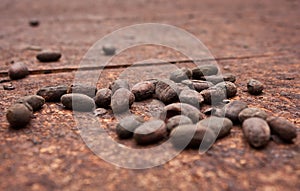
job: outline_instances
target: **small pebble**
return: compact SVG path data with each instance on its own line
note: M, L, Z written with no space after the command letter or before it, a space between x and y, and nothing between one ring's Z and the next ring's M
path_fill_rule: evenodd
M192 69L192 77L193 79L197 79L197 80L201 79L201 77L205 76L216 75L218 73L218 69L216 65L203 65Z
M256 148L262 147L266 145L270 139L270 129L266 121L260 118L252 117L254 118L249 118L244 121L242 125L243 133L250 145Z
M73 93L71 94L66 94L61 97L61 102L66 108L71 110L78 111L86 112L93 111L95 108L95 103L93 99L88 96L83 94Z
M67 94L68 86L64 85L59 85L55 86L47 86L42 88L38 90L36 94L43 97L44 98L46 102L59 102L61 98L62 95Z
M151 120L144 123L134 130L134 140L138 143L136 144L145 145L155 143L165 138L167 135L166 125L165 125L164 121L160 120Z
M35 27L39 26L40 23L38 19L32 18L34 19L30 19L29 21L29 25L33 27Z
M297 129L295 125L287 120L281 117L269 117L268 116L267 121L271 129L271 131L272 133L277 135L283 140L287 142L292 142L293 139L297 137Z
M105 44L107 45L103 45L102 49L105 55L115 55L116 51L116 49L113 45L109 44Z
M203 114L195 107L188 104L182 103L175 103L165 106L161 114L161 119L165 119L166 120L174 116L179 115L183 115L188 117L194 122L192 123L196 123L200 120L203 119Z
M218 137L216 138L221 138L226 136L231 133L230 132L232 128L233 124L230 119L226 118L216 117L217 116L212 116L198 122L197 125L200 125L207 128L212 130L215 134Z
M123 88L119 88L112 96L111 101L111 107L114 113L121 113L129 111L129 109L134 102L135 101L135 97L133 93L127 89Z
M187 89L188 90L183 90L179 95L179 99L181 103L186 103L191 105L197 108L200 108L200 104L204 101L204 99L202 95L196 91L195 90Z
M7 110L6 116L7 120L9 123L11 128L18 129L19 129L26 126L30 121L32 116L32 108L27 104L19 103L17 103L13 105Z
M179 69L178 69L174 71L171 72L170 76L170 80L171 80L178 83L184 80L190 79L192 77L192 73L191 70L190 70L186 68L181 68Z
M244 109L239 113L238 117L240 122L242 122L247 119L252 117L256 117L261 118L265 120L268 116L266 112L258 108L246 108Z
M95 98L94 96L94 100L97 106L99 107L108 108L110 107L112 92L111 90L107 88L102 88L104 89L99 89L97 92Z
M11 78L9 79L15 80L25 78L29 73L27 66L22 62L17 62L13 64L12 64L9 69L8 72L8 76Z
M144 81L136 84L132 87L131 91L135 96L136 101L141 101L152 97L155 92L155 86L153 82L149 81Z
M21 98L16 102L18 103L22 103L26 102L27 103L32 107L33 111L37 111L37 110L41 109L45 102L45 99L42 97L38 95L28 95L30 96L26 96Z
M109 89L113 90L112 91L112 93L113 95L115 91L121 88L124 88L129 90L130 89L129 84L126 80L120 79L118 79L116 80L109 85Z
M96 87L82 84L74 84L69 86L67 92L68 94L73 93L83 94L88 96L92 98L95 97L97 90L97 88Z
M261 94L264 88L264 85L259 81L254 79L250 79L247 84L247 89L249 93L253 95L257 95Z
M223 110L225 113L225 117L226 117L233 121L234 122L239 122L239 120L238 116L241 111L248 107L246 103L242 101L236 100L235 100L230 103L224 106Z
M54 62L58 61L61 57L61 53L60 52L52 51L43 51L39 53L38 53L36 57L40 62Z
M182 115L177 115L168 119L166 125L168 132L170 132L175 128L180 125L189 124L193 124L192 120L186 116Z
M116 127L116 132L119 138L122 139L127 139L132 137L135 130L138 127L144 122L143 118L139 117L141 116L132 115L130 116L128 116L120 120Z
M95 116L101 116L105 115L108 111L104 108L98 108L94 110L93 113Z
M226 93L227 98L231 98L235 96L237 93L237 88L235 84L231 82L227 81L223 82L221 82L210 88L219 88L223 89Z
M170 140L175 148L179 149L192 148L196 148L197 150L202 143L202 149L203 147L207 149L214 143L216 135L215 135L213 131L204 127L191 124L187 124L185 125L181 125L177 127L171 132L170 136Z
M14 84L9 83L11 84L4 84L3 87L4 90L13 90L16 88L12 85Z
M161 101L166 104L170 104L178 101L179 100L178 96L179 92L179 88L178 88L177 84L170 80L159 80L159 81L156 85L155 93L157 98Z

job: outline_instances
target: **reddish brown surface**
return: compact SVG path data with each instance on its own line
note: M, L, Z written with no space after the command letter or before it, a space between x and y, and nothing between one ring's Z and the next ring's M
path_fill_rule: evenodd
M4 76L11 61L25 61L32 71L55 68L78 67L80 60L91 45L105 35L121 27L144 22L157 22L171 24L187 30L199 38L210 50L216 58L220 58L218 63L221 69L228 65L230 69L222 71L237 74L238 95L234 98L246 101L249 105L263 108L270 114L286 117L298 126L298 136L293 145L270 142L263 150L255 150L247 144L239 127L234 127L230 135L219 141L204 155L200 155L194 150L184 151L174 159L161 166L145 170L130 170L117 167L102 160L92 153L81 139L71 112L65 110L58 104L46 104L42 110L35 113L35 117L27 128L17 131L9 129L5 117L5 110L20 96L33 94L42 86L65 83L69 84L73 81L75 72L62 72L54 74L41 74L31 75L24 79L12 82L16 89L12 91L0 90L1 103L0 154L0 190L295 190L299 189L300 167L299 157L300 95L300 62L300 34L299 11L300 5L298 1L232 1L204 1L200 3L181 1L167 4L159 1L122 2L118 1L73 1L62 3L58 0L46 1L16 1L6 0L1 2L0 11L0 22L1 26L0 37L0 70ZM184 59L182 55L163 49L146 48L128 50L128 54L123 54L112 60L117 64L130 64L138 59L135 55L143 55L139 59L152 58L170 60ZM61 62L51 63L39 63L35 58L37 51L27 50L32 45L39 46L44 49L60 49L63 55ZM267 85L263 95L251 96L245 92L246 81L252 77L262 81ZM110 81L117 78L122 69L110 69L103 72L104 77L99 80L98 87L106 87ZM100 118L112 136L116 122L108 113L108 118ZM36 17L42 22L39 27L33 28L28 25L28 19ZM143 111L145 102L133 105L133 112L148 114ZM158 76L162 75L163 68L155 67ZM122 143L136 147L130 140ZM153 67L144 67L141 71L153 70ZM135 81L135 76L129 76L130 80Z

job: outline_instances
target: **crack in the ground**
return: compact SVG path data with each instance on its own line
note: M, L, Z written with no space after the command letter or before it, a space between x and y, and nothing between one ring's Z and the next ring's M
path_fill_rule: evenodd
M280 53L275 53L273 54L268 54L241 56L236 56L222 57L211 59L193 60L187 59L181 60L177 60L161 62L148 62L133 64L135 65L129 64L108 65L97 66L93 66L75 67L54 68L52 69L42 69L30 70L29 73L31 75L50 74L55 73L61 73L70 72L78 70L86 71L100 69L115 69L131 67L139 67L152 66L156 66L170 64L179 64L188 63L199 62L197 63L212 61L237 60L250 59L257 58L270 57L275 55L277 56L282 54ZM0 77L7 77L8 73L7 71L4 71L0 72Z

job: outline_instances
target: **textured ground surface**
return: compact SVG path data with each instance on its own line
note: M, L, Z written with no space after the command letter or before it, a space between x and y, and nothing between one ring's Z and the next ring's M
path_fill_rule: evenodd
M171 3L164 3L160 1L138 1L134 2L79 0L62 3L58 0L46 1L24 1L2 0L0 7L0 77L5 80L7 69L12 61L25 61L33 74L24 79L11 82L17 88L9 92L0 87L0 190L296 190L300 188L299 180L300 176L300 90L300 42L299 1L234 1L179 1ZM9 129L5 117L5 111L15 100L24 95L34 94L39 88L47 85L66 84L72 83L81 59L89 48L99 39L110 32L126 26L146 22L154 22L170 24L185 29L200 39L217 59L219 66L223 72L231 72L237 75L238 94L234 99L242 100L253 106L263 108L270 114L287 118L298 126L298 137L293 144L286 144L271 142L263 150L255 150L247 144L239 127L234 127L230 135L220 140L206 153L200 156L196 150L187 150L165 164L154 168L142 170L130 170L117 167L102 160L92 153L82 140L71 112L64 110L60 104L49 103L39 112L35 113L35 117L27 128L17 131ZM162 47L145 46L133 48L122 53L111 61L111 65L127 65L137 61L148 59L173 60L173 61L186 59L183 55ZM63 57L58 63L40 63L34 58L38 51L32 49L37 46L43 49L56 49L62 51ZM266 89L261 96L250 96L245 91L248 78L255 78L265 83ZM119 76L125 68L108 68L103 71L97 87L107 87L108 83ZM149 66L133 69L145 77L151 70L157 76L163 76L170 68L163 66ZM111 135L115 137L114 130L117 120L108 115L99 119ZM152 101L141 103L134 103L132 111L146 115ZM41 23L39 27L33 28L28 25L29 18L38 18ZM132 73L126 77L132 82L138 79ZM124 144L139 148L130 141L123 141ZM189 63L178 63L182 66Z

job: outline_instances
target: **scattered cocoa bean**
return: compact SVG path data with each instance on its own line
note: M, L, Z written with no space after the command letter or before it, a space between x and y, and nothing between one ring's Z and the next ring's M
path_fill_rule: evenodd
M186 68L181 68L176 70L172 72L171 72L170 76L170 80L175 81L173 82L178 82L178 83L184 80L190 79L192 77L192 73L191 70L190 70Z
M28 95L30 96L26 96L21 98L16 102L19 103L25 103L25 102L29 104L32 107L33 111L37 111L37 110L41 109L45 102L45 99L43 97L36 95Z
M197 108L200 108L200 104L204 101L204 99L202 95L196 91L194 90L189 89L181 91L179 95L179 99L181 103L186 103L191 105Z
M239 122L239 120L238 116L241 111L248 107L246 103L242 101L236 100L232 102L231 102L223 107L224 113L225 113L225 117L229 118L230 119L234 122Z
M192 69L192 78L195 79L201 79L201 77L205 76L216 75L218 73L218 69L216 65L212 65L213 64L209 65L204 65L196 67Z
M117 90L116 91L112 96L111 101L111 107L114 113L121 113L129 111L129 109L135 100L135 97L133 93L127 89L123 88L121 88Z
M67 92L69 94L74 93L83 94L88 96L92 98L95 97L97 90L97 88L93 86L82 84L73 84L69 86Z
M138 143L136 144L144 145L148 144L155 143L161 140L167 136L167 132L165 123L161 120L151 120L144 123L134 130L134 140Z
M292 142L293 139L297 137L297 135L296 126L292 123L283 118L279 117L269 117L268 116L267 121L271 129L271 132L277 135L283 140L287 142Z
M181 125L177 127L171 132L170 136L170 140L175 148L181 149L188 148L198 148L202 143L202 148L206 148L207 149L214 143L216 136L213 131L207 128L201 126L197 126L192 124L187 124L185 125Z
M100 107L107 108L109 107L111 102L112 92L111 90L107 88L102 88L104 89L99 89L97 92L95 98L94 96L94 100L97 106Z
M11 78L9 79L15 80L25 78L29 73L27 66L22 62L17 62L13 64L12 64L9 69L8 72L8 76Z
M250 79L247 84L247 89L249 93L253 95L257 95L261 94L264 88L264 85L259 81L254 79Z
M11 128L18 129L19 129L26 126L30 121L32 116L32 110L31 106L26 103L17 103L13 105L7 110L6 116L7 120L9 123Z
M243 109L239 114L238 117L240 122L242 122L247 119L252 117L256 117L261 118L265 120L267 117L268 116L266 112L258 108L247 108Z
M166 125L168 132L170 132L175 128L180 125L189 124L193 124L192 120L186 116L182 115L177 115L168 119Z
M41 62L54 62L58 61L61 57L61 53L56 51L52 51L46 50L47 51L43 51L37 54L36 58Z
M265 146L268 142L270 138L270 129L266 121L260 118L252 117L254 118L249 118L244 121L242 125L244 135L251 146L257 148Z
M155 84L150 81L145 81L138 83L133 86L131 90L131 91L135 96L136 101L141 101L152 97L155 92Z
M116 127L116 132L119 138L123 139L127 139L132 137L135 130L138 127L144 122L143 118L139 117L141 116L130 115L132 116L128 116L120 120Z
M42 88L38 90L36 94L43 97L44 98L46 102L56 102L60 101L61 96L65 94L67 94L68 86L64 85L59 85L57 86L47 86Z
M71 110L78 111L87 112L92 111L96 108L94 100L88 96L83 94L73 93L71 94L66 94L61 97L61 102L66 108Z
M207 128L212 130L218 138L220 138L224 137L229 134L233 125L233 124L230 119L226 118L217 117L213 116L212 116L198 122L197 125L200 125Z
M203 114L195 107L188 104L182 103L175 103L165 106L161 114L161 119L165 119L166 120L174 116L179 115L183 115L188 117L194 122L192 123L196 123L200 120L203 119Z

